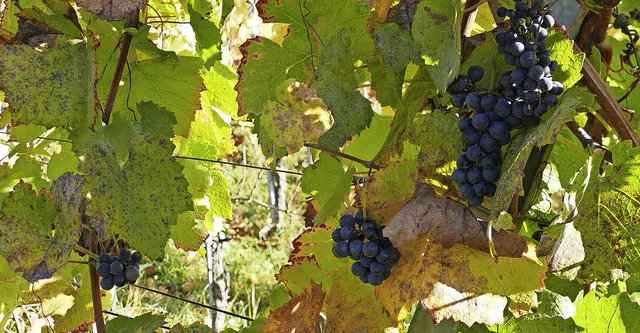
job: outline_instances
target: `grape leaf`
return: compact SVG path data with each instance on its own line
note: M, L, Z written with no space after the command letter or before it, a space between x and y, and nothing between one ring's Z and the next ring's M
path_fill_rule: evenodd
M322 152L316 162L305 169L301 178L301 187L304 193L312 195L317 202L320 209L314 219L314 223L318 224L323 222L336 214L349 194L354 170L352 167L345 171L339 161L328 153Z
M589 332L634 332L640 330L640 323L638 315L638 304L630 300L629 295L624 293L598 299L595 292L590 292L581 300L577 304L576 314L574 318L575 324L579 327L580 331Z
M581 88L570 88L561 96L559 104L553 108L546 114L543 117L540 124L522 131L514 136L511 143L503 153L503 163L500 180L497 183L496 195L493 199L493 206L490 218L492 223L497 220L500 213L507 210L514 194L518 194L523 191L522 184L522 179L527 160L534 146L540 147L544 145L553 143L556 135L564 125L564 123L572 118L576 109L582 106L582 102L578 97L582 90Z
M393 119L392 117L377 115L379 114L374 114L370 126L355 137L346 144L343 153L356 157L366 161L372 161L380 150L384 143L390 130L390 125ZM355 166L358 171L367 172L369 169L361 165L357 165ZM348 164L348 160L343 160L343 164Z
M549 160L554 166L558 173L559 180L563 188L567 188L571 179L577 171L579 169L580 169L587 158L588 154L580 142L572 132L567 128L563 128L558 134L550 156Z
M89 222L98 232L99 239L104 240L117 234L139 251L152 258L159 259L163 257L165 244L169 234L170 227L176 223L177 216L181 213L192 209L191 196L187 189L188 181L181 176L183 168L172 155L175 146L167 139L160 139L150 135L137 134L132 137L129 143L129 157L125 165L121 168L116 158L114 149L110 141L99 132L82 141L76 143L76 153L80 156L84 156L84 160L78 168L87 178L84 192L90 196L86 210Z
M64 174L68 172L76 172L78 167L79 161L77 157L71 149L71 145L67 143L60 142L62 148L60 152L52 155L47 165L46 172L47 178L52 179L56 179Z
M20 294L29 287L29 283L19 274L14 271L4 257L0 255L0 304L5 305L1 310L4 316L10 315L10 314L16 306L20 305Z
M196 52L204 61L205 68L209 68L215 64L221 57L220 47L222 43L222 38L218 26L207 18L202 15L200 11L195 10L192 4L188 2L188 11L190 19L190 24L195 34L196 46ZM208 7L207 13L212 11L211 4L203 1L198 4Z
M317 95L316 90L312 89L301 83L290 79L282 83L278 88L278 101L266 101L261 119L261 128L280 146L284 146L291 155L301 149L305 143L316 143L321 136L334 124L332 116L324 102Z
M306 3L304 12L300 11L299 3L295 0L257 2L256 6L265 23L281 23L288 24L287 34L281 46L275 42L262 38L256 38L248 41L241 46L243 57L242 63L238 69L239 79L236 89L238 93L239 115L252 113L257 115L262 112L264 100L276 100L276 87L290 77L302 82L307 82L307 75L314 70L312 64L321 53L323 46L334 36L343 31L350 36L350 48L354 55L367 54L363 51L371 49L371 39L363 30L367 19L371 14L367 4L352 0L343 1L337 6L332 2L316 1Z
M580 232L585 251L585 259L579 275L586 279L602 281L609 280L611 269L621 268L630 273L640 272L640 256L635 244L640 236L640 228L637 223L640 218L639 212L640 186L638 180L640 176L640 149L631 147L630 142L622 142L612 145L613 165L605 165L602 176L597 172L599 164L595 164L588 180L589 184L577 206L578 214L574 222L576 229ZM602 152L599 158L594 158L595 163L601 162Z
M444 91L449 83L457 76L460 65L461 37L460 36L462 12L460 1L422 0L418 3L411 27L411 33L414 39L421 47L422 58L427 66L427 70L436 88L440 91Z
M80 190L82 183L80 177L68 174L55 180L51 191L43 190L37 195L30 184L21 181L3 202L0 211L0 254L4 256L14 271L21 272L24 278L31 282L50 277L55 272L67 263L70 253L80 236L81 224L79 209L82 199Z
M151 313L147 313L133 318L123 317L117 317L106 322L106 332L120 332L143 333L153 333L163 325L165 321L164 316L160 315L155 315Z
M320 311L324 301L325 295L321 285L311 282L302 293L294 297L270 313L268 320L263 327L263 332L270 332L279 333L284 331L297 332L321 332L319 320L320 316Z
M351 51L348 47L349 42L346 38L346 34L340 33L326 42L314 77L310 83L310 87L316 89L318 93L331 112L335 121L332 128L327 131L319 140L319 144L330 149L338 149L349 139L369 126L373 115L370 103L357 89L357 83L355 78Z
M6 93L5 101L9 104L8 110L12 113L11 121L12 125L27 124L37 124L49 128L61 126L71 128L79 128L92 123L94 114L87 111L92 109L93 98L89 98L90 94L89 88L91 84L89 57L86 44L78 43L74 45L59 46L42 52L26 45L6 45L0 48L0 77L4 78L0 83L0 89Z
M161 138L171 138L173 135L172 126L177 123L175 116L165 108L157 105L151 102L139 102L136 107L141 116L141 120L140 124L144 132L149 133Z
M446 248L450 248L456 244L461 244L480 251L489 252L489 244L486 235L486 224L478 222L471 212L463 205L453 200L437 196L429 185L419 184L414 196L393 218L386 226L384 230L384 235L392 240L395 247L417 239L422 236L427 234ZM493 240L498 256L504 256L518 258L528 251L527 242L515 233L503 230L497 232L493 231Z
M146 5L146 1L142 0L98 0L100 1L92 0L77 0L77 5L88 11L95 13L101 18L105 20L120 20L125 18L134 12L141 9Z
M238 80L236 73L224 65L220 62L215 62L213 67L203 71L202 76L206 90L201 93L201 102L203 110L207 110L213 107L217 108L226 114L234 118L238 118L238 113L237 92L233 89Z
M12 126L9 130L10 140L20 142L26 143L30 142L34 140L39 136L43 134L46 130L45 126L30 124L23 124L25 125Z
M433 318L437 321L447 318L463 321L469 326L474 322L493 324L502 322L502 314L507 302L505 296L543 288L544 273L546 269L543 263L536 258L534 245L522 258L501 257L496 264L491 255L457 244L448 249L433 241L428 234L415 240L402 243L398 248L401 255L389 279L376 289L376 293L393 320L401 321L409 306L420 299L423 306L430 309Z
M574 41L566 38L563 33L557 32L552 32L546 40L550 53L550 58L558 62L558 69L552 73L553 79L562 83L565 88L566 89L572 86L579 81L582 76L581 71L585 57L585 53L574 54L573 49Z
M212 328L200 323L196 322L186 327L179 323L172 327L169 331L169 333L210 333L212 332Z
M204 239L202 232L193 226L196 225L196 213L193 211L187 211L178 216L176 225L171 226L170 233L172 239L176 247L180 248L186 251L197 251L202 243Z

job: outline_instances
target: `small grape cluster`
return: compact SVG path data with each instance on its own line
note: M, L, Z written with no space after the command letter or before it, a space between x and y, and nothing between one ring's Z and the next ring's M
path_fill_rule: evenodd
M392 268L399 258L399 255L389 238L383 236L383 227L378 225L375 221L369 220L364 220L362 212L357 212L354 216L347 214L342 215L340 219L340 227L333 231L332 235L332 239L336 242L332 249L333 255L338 258L344 258L349 257L356 262L351 265L351 270L354 275L358 276L363 283L369 283L375 286L379 285L390 276Z
M529 7L526 1L518 0L513 11L502 7L498 9L498 16L510 18L510 29L497 34L498 52L505 55L505 61L516 68L505 71L500 78L500 94L478 92L474 85L484 77L484 70L478 66L471 66L465 75L459 76L449 87L449 92L453 94L450 102L454 107L461 108L465 107L474 111L474 116L460 119L458 124L465 146L462 154L456 161L457 168L452 175L452 179L459 187L462 196L470 205L477 206L482 204L485 197L495 196L496 184L500 177L501 158L501 147L511 142L511 130L520 126L533 126L539 124L541 118L549 109L557 104L557 96L563 92L564 88L560 82L552 80L551 72L558 68L558 63L550 58L545 41L554 22L553 17L537 7Z
M127 282L131 283L135 283L139 276L139 262L142 258L142 255L138 252L132 252L126 248L121 248L117 256L111 256L106 253L102 253L99 258L99 263L96 270L98 275L102 278L100 282L101 289L110 290L115 286L119 287L123 287Z

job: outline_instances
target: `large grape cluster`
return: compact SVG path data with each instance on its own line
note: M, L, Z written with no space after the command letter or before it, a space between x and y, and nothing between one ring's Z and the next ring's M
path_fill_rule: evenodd
M99 258L99 263L96 270L98 275L102 278L100 282L101 289L108 290L113 288L114 286L121 287L127 283L135 283L139 276L139 262L143 256L138 252L132 252L126 248L121 248L117 256L111 256L106 253L102 253Z
M499 93L482 93L477 91L475 84L483 78L484 72L480 66L470 66L466 76L459 76L448 88L452 94L451 103L454 107L471 109L474 115L460 119L458 127L461 132L465 146L462 154L456 162L457 168L452 175L452 179L458 186L462 196L470 205L477 206L482 204L485 197L492 197L497 189L495 183L500 179L501 147L511 142L511 130L520 126L533 126L539 124L541 117L558 102L557 96L563 92L564 88L560 82L553 80L551 73L558 68L558 63L551 59L545 41L554 22L553 17L537 7L529 7L526 1L518 0L515 5L515 9L499 8L497 12L499 17L510 17L510 29L496 34L499 53L504 54L506 63L515 67L504 72L501 77Z
M335 242L331 252L338 258L343 258L350 257L354 262L351 267L352 273L360 278L363 283L369 283L375 286L379 285L390 276L392 268L398 259L398 253L389 238L383 236L382 231L383 227L378 225L375 221L369 220L364 220L362 212L358 212L353 216L349 214L342 215L340 219L340 227L333 231L332 238Z

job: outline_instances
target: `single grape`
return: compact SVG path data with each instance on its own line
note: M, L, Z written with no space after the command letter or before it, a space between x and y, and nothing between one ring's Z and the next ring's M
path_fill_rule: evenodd
M125 248L121 248L118 254L118 258L117 256L118 261L123 262L121 263L128 262L131 258L131 252L130 250Z
M476 92L470 92L465 98L465 104L470 108L476 109L480 109L481 96L480 93Z
M351 267L351 271L354 275L359 276L360 276L366 273L367 271L367 267L365 267L359 262L354 262Z
M551 62L550 56L548 55L541 55L539 58L538 65L543 66L541 67L549 66Z
M475 162L479 161L484 155L484 152L482 148L478 145L472 145L467 148L466 156L470 161Z
M123 264L119 261L113 261L110 266L110 270L111 274L115 275L119 275L123 274L124 268Z
M494 183L498 181L500 177L500 170L496 168L487 168L482 170L482 177L484 181L490 183Z
M354 216L355 221L357 225L362 225L362 224L364 221L363 213L362 211L358 211Z
M462 155L457 159L456 164L457 168L460 169L468 169L474 163L465 156L467 155Z
M142 254L141 254L138 252L133 252L131 256L131 263L136 264L142 259Z
M541 23L541 26L545 28L549 28L555 25L555 20L552 15L546 14L546 15L545 14Z
M496 15L497 13L498 17L505 18L507 16L507 12L508 12L507 8L503 7L499 7L496 12Z
M476 195L480 197L485 196L487 192L487 187L488 183L483 181L474 185L474 190Z
M360 261L360 262L363 266L369 268L373 261L375 261L375 258L370 258L365 256L361 256Z
M505 117L509 115L511 111L512 105L506 98L501 98L499 99L498 99L495 105L495 111L497 115L501 117Z
M451 103L454 107L459 108L463 107L464 105L465 100L465 96L461 94L455 94L457 95L453 95L451 99Z
M541 117L542 116L548 111L548 106L544 103L542 103L538 105L534 111L534 115L537 117Z
M527 91L525 94L525 99L524 97L525 102L530 104L538 101L538 96L536 92L534 91ZM523 111L526 115L526 110L523 109ZM537 84L534 80L534 83L537 87Z
M372 273L376 275L382 275L382 274L384 271L384 265L376 261L373 261L369 268L371 272Z
M480 160L478 165L482 168L488 168L497 167L499 164L499 158L495 158L493 154L487 154Z
M391 274L390 270L385 270L383 273L382 278L383 276L383 280L385 280L389 278Z
M381 284L384 280L383 276L381 275L376 275L370 272L369 273L367 277L369 283L375 286L377 286Z
M507 138L510 134L509 127L505 122L501 121L496 121L491 124L491 125L488 130L491 136L497 140L499 140Z
M391 255L389 249L386 247L381 247L383 248L379 249L378 253L375 258L376 258L377 261L382 264L386 264L391 259Z
M110 269L110 264L106 262L102 262L97 266L96 271L99 277L105 277L110 274L111 274Z
M354 217L348 214L341 215L339 223L341 228L347 227L347 226L355 228L356 222Z
M139 275L139 267L136 265L128 265L126 269L124 275L127 281L131 283L133 283L138 279Z
M332 250L334 256L338 258L345 258L350 255L349 254L349 246L347 242L345 241L340 241L333 245Z
M463 169L456 169L453 173L451 177L452 181L453 181L459 184L466 182L467 176L467 172Z
M555 61L551 61L548 67L550 68L550 71L555 71L559 66L558 62L554 60Z
M538 81L538 88L543 92L547 92L552 90L553 86L553 82L551 78L549 77L543 77L542 79Z
M519 68L515 68L511 73L511 77L514 83L518 84L519 85L523 83L527 77L527 72L525 69Z
M356 240L358 239L354 240L349 243L349 247L350 255L351 257L360 258L362 253L362 248L364 244L365 243L361 240Z
M115 286L119 287L123 287L126 283L127 281L124 275L114 275L113 280Z
M104 277L103 277L100 282L100 285L103 290L111 290L114 286L114 277L113 275L109 275Z
M332 238L334 242L339 242L343 240L340 233L341 233L341 228L336 228L332 233Z
M498 144L496 140L489 134L483 134L480 140L479 144L485 154L490 153L494 151L498 148Z
M476 114L472 119L472 123L474 127L475 128L480 131L481 131L485 129L489 126L490 121L487 115L482 113L480 114Z
M463 131L462 135L463 139L463 142L467 145L471 145L476 144L478 143L481 136L480 132L474 128L470 128L472 129L467 129Z
M364 274L359 276L360 281L363 283L367 284L369 283L368 278L368 273L370 272L366 271Z
M473 167L468 170L467 175L467 181L471 184L475 184L482 180L482 172L481 168Z
M111 257L109 254L105 253L101 253L99 257L99 263L110 263L112 262Z
M525 2L516 2L514 7L517 12L521 13L525 13L527 12L529 8L527 3Z
M366 239L373 241L378 240L381 236L381 232L377 226L376 227L364 229L363 233Z
M513 102L518 98L518 94L517 89L515 86L511 86L504 89L503 94L504 98L505 98L510 101Z
M495 104L496 104L497 99L494 95L490 94L487 94L482 97L481 102L481 108L485 111L489 111L493 109Z
M471 118L467 117L463 118L461 118L458 122L458 128L461 132L462 131L473 128Z
M519 42L514 42L511 46L510 51L512 55L516 57L520 57L524 52L525 51L525 47L523 43Z
M495 184L489 183L487 183L486 188L486 192L485 196L488 197L493 197L495 194L497 188Z
M356 229L352 226L346 226L341 228L340 235L343 240L348 241L352 240L356 237L357 233Z
M564 86L560 82L556 81L553 81L553 86L551 90L550 89L550 93L557 96L561 94L564 90Z
M483 197L481 197L477 195L474 194L473 196L467 199L467 201L470 205L475 206L479 206L481 205L483 201Z
M475 193L473 185L469 183L465 183L460 186L460 190L462 197L467 198L469 198L476 194Z
M523 83L522 87L527 91L531 91L535 90L538 86L538 81L536 81L530 78L527 78Z
M555 106L557 103L557 99L556 95L552 94L548 94L544 96L543 101L548 107L550 107Z
M364 244L362 248L362 252L366 257L373 258L376 256L379 250L378 245L374 242L368 242Z
M475 65L470 67L467 71L467 77L473 82L477 82L481 80L483 78L484 74L484 70L479 66Z

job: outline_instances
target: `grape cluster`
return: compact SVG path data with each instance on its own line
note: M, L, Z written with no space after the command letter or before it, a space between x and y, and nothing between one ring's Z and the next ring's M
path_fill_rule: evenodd
M551 72L558 68L558 63L550 58L545 41L554 22L553 17L537 7L529 7L526 1L518 0L513 10L502 7L498 9L499 17L510 17L510 29L496 34L499 53L504 54L506 63L516 68L504 71L501 77L499 93L482 93L477 91L475 84L483 78L484 72L480 66L471 66L465 75L459 76L449 87L449 91L452 95L451 104L458 108L466 108L474 112L473 116L460 119L458 127L461 132L465 146L462 155L456 160L457 168L452 175L452 179L458 186L462 196L471 205L476 206L481 205L485 197L492 197L497 189L495 183L500 179L501 147L511 142L511 130L521 126L533 126L539 124L541 118L549 109L557 104L557 96L563 92L564 88L560 82L552 80Z
M352 273L360 278L363 283L369 283L375 286L379 285L390 276L392 268L398 259L398 253L389 238L383 236L382 231L383 227L378 225L375 221L369 220L364 220L362 212L357 212L354 216L347 214L342 215L340 219L340 227L333 231L332 238L335 242L332 251L335 257L340 258L350 257L354 262L351 267Z
M142 255L138 252L132 252L126 248L121 248L117 256L111 256L106 253L102 253L99 258L99 263L96 270L98 275L102 278L100 282L102 289L109 290L115 286L120 287L124 286L127 282L131 283L135 283L139 276L139 266L138 264L142 257Z

